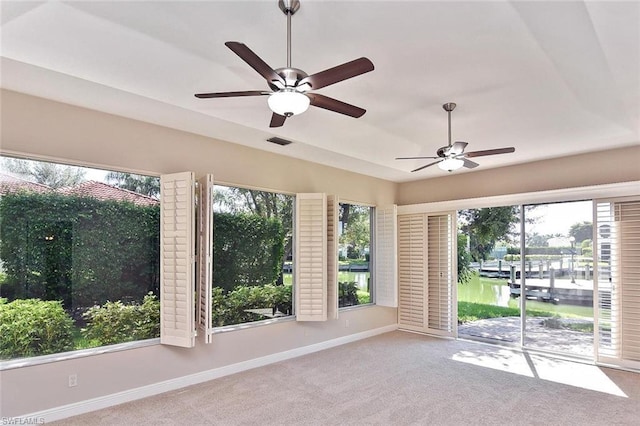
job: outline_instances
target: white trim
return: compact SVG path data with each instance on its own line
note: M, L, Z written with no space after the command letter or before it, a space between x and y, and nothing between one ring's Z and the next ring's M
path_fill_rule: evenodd
M640 181L627 182L552 190L494 196L444 201L406 205L398 206L398 215L437 212L475 208L493 207L509 205L531 204L576 201L590 199L620 197L637 195L640 191Z
M0 362L0 371L29 367L55 362L64 361L109 353L146 347L160 344L160 337L148 339L96 347L92 348L75 350L53 354L9 360Z
M20 416L11 417L16 419L41 418L47 423L132 401L193 385L259 367L305 355L393 331L397 330L397 324L387 326L329 340L322 342L237 363L145 386L83 401Z

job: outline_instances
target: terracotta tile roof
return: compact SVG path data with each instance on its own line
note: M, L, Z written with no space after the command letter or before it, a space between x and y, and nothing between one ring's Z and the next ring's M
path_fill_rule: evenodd
M0 173L0 196L5 194L19 192L23 191L28 192L36 192L40 193L51 192L52 190L49 186L37 183L30 182L24 179L6 174Z
M128 201L141 206L157 205L159 201L151 197L104 183L95 181L87 181L77 185L60 188L56 190L46 185L27 181L27 180L7 174L0 173L0 196L5 194L18 192L22 191L43 193L52 192L57 192L62 194L86 196L102 200Z
M151 197L104 183L95 181L88 181L77 185L57 189L57 192L64 194L86 196L102 200L128 201L141 206L159 205L159 201Z

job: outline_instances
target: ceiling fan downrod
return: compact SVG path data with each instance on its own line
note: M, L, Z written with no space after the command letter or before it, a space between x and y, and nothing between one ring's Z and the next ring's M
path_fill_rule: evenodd
M300 4L299 0L279 0L278 5L281 10L287 17L287 58L286 67L291 69L291 19L292 15L296 13L300 9Z
M448 112L448 148L452 147L451 123L451 112L455 109L456 105L455 103L449 102L451 103L446 103L443 105L443 109Z

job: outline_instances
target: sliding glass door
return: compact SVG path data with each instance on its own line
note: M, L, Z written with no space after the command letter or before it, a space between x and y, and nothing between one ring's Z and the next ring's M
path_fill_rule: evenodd
M458 321L458 336L583 357L593 357L593 308L592 203L588 201L532 205L518 206L507 206L460 211L458 243L466 246L464 251L459 248Z
M593 227L592 220L593 210L591 201L580 201L548 204L530 205L524 207L524 256L520 257L519 269L523 272L525 292L524 303L526 305L523 343L525 347L592 359L594 354L593 339L594 274L592 233Z

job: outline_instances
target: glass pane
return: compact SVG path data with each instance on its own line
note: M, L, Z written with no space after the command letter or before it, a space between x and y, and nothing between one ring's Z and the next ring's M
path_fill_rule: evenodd
M593 357L593 284L592 239L592 201L581 201L527 206L525 212L526 246L525 250L527 302L527 316L524 345L533 348L585 357Z
M272 319L293 315L292 286L293 214L294 196L270 192L215 185L214 190L214 214L212 326L217 327Z
M519 245L520 237L519 206L502 206L489 208L463 210L458 212L458 333L460 337L516 344L520 343L521 329L519 300L520 275L519 268Z
M41 355L157 337L159 333L159 178L2 157L2 172L0 176L0 262L0 358L7 359Z
M371 251L371 220L373 208L355 204L339 203L339 242L338 247L339 269L338 274L339 296L339 307L353 306L372 302L371 287L370 255Z

